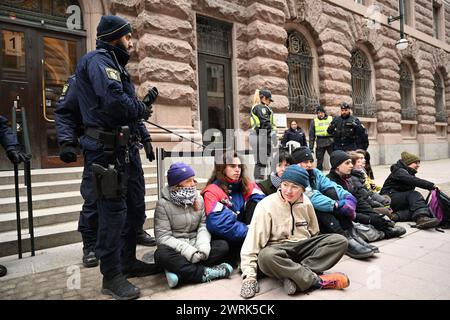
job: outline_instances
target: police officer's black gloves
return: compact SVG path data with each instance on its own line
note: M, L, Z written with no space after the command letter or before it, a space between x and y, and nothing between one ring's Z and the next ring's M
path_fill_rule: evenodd
M59 156L62 161L66 163L76 162L77 158L77 151L76 146L74 143L70 142L66 142L62 144L60 148L60 152Z
M153 88L149 89L147 94L143 99L144 104L145 104L149 107L155 102L157 97L158 97L159 93L157 88L155 87L151 87Z
M151 142L151 139L149 139L143 142L144 148L146 154L146 158L151 162L156 159Z
M7 156L10 161L14 164L19 164L19 163L28 161L31 157L31 156L26 154L17 148L15 149L14 149L7 151Z
M139 116L140 119L148 120L151 116L153 111L152 110L152 105L148 106L144 103L141 100L140 102L141 108Z

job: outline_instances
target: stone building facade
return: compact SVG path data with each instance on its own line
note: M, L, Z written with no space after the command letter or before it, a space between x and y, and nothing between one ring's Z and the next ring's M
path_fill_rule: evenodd
M450 130L448 117L450 108L450 7L445 1L418 0L405 2L405 31L409 44L406 50L397 50L395 44L399 37L399 21L388 24L388 16L399 16L398 1L367 1L331 0L327 1L299 0L220 1L212 0L187 1L183 0L123 1L111 1L110 9L113 13L122 15L131 20L135 29L136 45L135 59L130 65L140 96L152 85L158 86L161 92L153 121L184 134L189 133L199 139L201 131L197 125L200 118L200 98L197 21L200 16L222 21L231 25L231 84L234 128L248 129L248 119L254 90L261 87L271 88L274 98L273 109L275 113L286 114L288 121L295 119L306 130L313 116L313 106L319 102L332 115L339 111L338 104L343 101L357 105L357 63L366 63L366 92L359 115L370 132L370 147L375 163L392 163L403 149L418 154L425 160L449 157ZM295 86L295 80L290 78L296 71L287 63L289 55L298 53L299 40L309 58L309 66L297 72L296 77L307 69L310 102L299 102L290 86ZM166 142L169 137L162 132L154 132L155 141ZM406 83L407 104L402 103L401 80ZM401 77L400 65L406 76ZM436 99L442 100L439 106Z
M209 140L207 129L216 128L223 131L227 128L241 129L246 133L249 126L249 114L255 89L266 87L272 91L274 101L271 106L276 114L286 115L287 123L295 119L307 132L317 104L323 105L331 115L339 114L338 106L343 100L353 105L353 109L368 129L373 163L388 164L396 160L403 149L418 154L424 159L448 158L450 154L450 5L448 0L403 0L405 4L404 30L409 46L404 50L397 50L395 44L400 38L399 20L388 24L388 16L399 16L399 2L391 0L135 0L66 1L80 5L83 18L83 30L77 33L85 36L85 51L95 50L96 27L102 14L117 14L129 20L133 27L134 50L128 66L140 97L144 96L149 87L156 86L160 93L151 121L201 142ZM180 144L175 136L149 125L155 145L170 149L193 148L189 142ZM279 134L287 128L279 126Z

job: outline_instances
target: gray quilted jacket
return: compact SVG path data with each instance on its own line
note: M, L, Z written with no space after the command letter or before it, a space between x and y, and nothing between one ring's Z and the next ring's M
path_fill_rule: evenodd
M203 198L199 195L197 199L200 203L200 210L195 212L192 205L184 207L177 205L170 200L169 191L167 186L163 189L161 199L157 201L154 219L155 226L154 226L157 245L165 245L175 250L184 256L187 260L191 261L192 255L198 251L203 252L208 258L210 251L211 234L207 231L205 220L206 221Z

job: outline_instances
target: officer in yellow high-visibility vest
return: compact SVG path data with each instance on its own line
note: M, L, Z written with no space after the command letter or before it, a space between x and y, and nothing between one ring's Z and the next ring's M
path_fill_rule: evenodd
M328 133L327 130L332 121L332 117L327 115L324 108L321 106L317 106L316 111L317 117L311 123L309 133L310 136L309 141L309 147L312 153L313 152L315 141L317 140L316 152L317 164L317 169L323 170L323 159L326 151L330 155L333 151L333 136Z
M266 178L265 173L272 151L272 143L273 135L276 134L276 126L274 122L272 110L269 108L269 104L273 101L271 92L266 89L259 89L261 90L256 90L253 103L251 110L250 125L251 123L252 133L250 139L255 160L254 179L259 180Z

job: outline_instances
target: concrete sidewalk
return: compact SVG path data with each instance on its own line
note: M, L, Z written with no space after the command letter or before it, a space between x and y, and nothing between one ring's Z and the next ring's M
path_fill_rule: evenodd
M385 240L376 243L381 252L368 260L357 260L344 256L341 260L331 271L345 272L349 276L351 283L347 289L341 291L333 290L314 291L308 294L299 293L293 296L288 296L283 292L281 283L273 279L263 278L260 282L261 290L254 299L266 299L270 300L285 299L406 299L450 299L450 274L447 270L450 266L450 231L440 232L433 230L418 230L410 227L408 223L401 223L409 232L400 238ZM84 268L81 264L81 243L36 252L36 257L25 257L21 260L17 259L17 255L1 258L0 263L8 267L8 274L0 279L0 299L112 299L101 294L101 275L98 268ZM235 270L230 278L204 284L184 285L176 289L169 289L163 274L130 280L141 289L141 299L152 300L166 299L201 300L217 299L222 300L241 300L239 295L241 284L240 276ZM435 182L445 193L450 194L450 159L422 162L418 177ZM374 170L377 183L381 184L389 173L389 166L375 166ZM138 247L138 257L151 259L154 248ZM426 196L427 191L419 190Z

